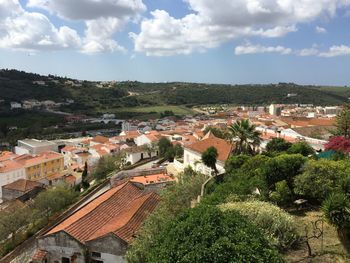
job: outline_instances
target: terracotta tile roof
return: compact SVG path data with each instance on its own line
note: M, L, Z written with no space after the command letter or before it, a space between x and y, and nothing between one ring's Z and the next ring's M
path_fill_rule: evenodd
M101 143L105 143L109 141L109 138L99 135L95 136L92 140L94 142Z
M78 150L75 146L65 146L65 147L61 149L61 151L68 152L69 152L73 151Z
M19 156L13 153L8 151L3 151L5 152L0 152L0 162L7 160L13 159L14 158Z
M20 179L16 181L11 183L4 186L2 187L9 190L14 190L19 191L25 193L32 190L37 187L43 187L43 184L36 182L24 179Z
M218 160L225 162L229 156L232 151L232 145L228 142L225 140L214 137L212 137L205 139L185 146L185 149L186 148L201 154L206 151L209 147L214 147L217 149L218 153Z
M128 242L132 239L133 233L137 231L140 225L149 212L153 211L159 201L159 196L154 193L145 194L142 190L130 182L126 182L111 189L86 205L55 227L49 231L46 235L54 234L60 231L64 231L81 242L83 243L103 236L110 233L114 234Z
M37 249L34 253L32 257L32 261L41 261L45 259L48 253L47 251L43 250Z
M75 184L76 181L76 177L72 175L69 175L64 178L64 179L67 183L72 185Z
M62 158L63 160L63 155L60 154L55 152L49 151L45 152L43 152L37 155L33 155L25 154L15 158L14 160L19 163L27 167L35 165L40 164L46 161L51 160Z
M148 185L153 184L167 182L176 181L168 175L163 173L162 174L158 174L141 176L136 176L131 178L130 181L140 183L144 185Z
M4 173L12 171L22 169L20 168L25 168L21 164L13 160L7 160L0 162L0 173Z

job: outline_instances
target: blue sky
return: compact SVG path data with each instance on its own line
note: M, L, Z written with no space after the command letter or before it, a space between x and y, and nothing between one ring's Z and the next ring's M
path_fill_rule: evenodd
M0 67L17 69L45 74L53 74L81 79L96 80L135 80L151 82L180 81L215 83L262 83L293 82L303 84L350 85L350 0L169 0L2 0L0 4Z

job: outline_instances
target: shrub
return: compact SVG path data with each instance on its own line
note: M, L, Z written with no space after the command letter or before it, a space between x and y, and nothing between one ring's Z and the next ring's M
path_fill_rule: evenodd
M306 198L320 203L332 192L336 189L339 182L341 178L345 178L347 174L346 171L346 166L344 162L340 161L336 161L326 160L323 159L318 161L314 160L309 160L306 164L304 168L304 172L296 177L294 182L295 188L295 193L302 195Z
M292 145L291 143L286 141L282 138L274 138L269 142L267 143L266 148L267 152L283 152L288 150Z
M288 186L287 182L284 179L283 181L277 182L275 186L275 188L276 190L270 194L270 199L280 205L289 205L293 200L293 195L291 190Z
M219 207L224 211L237 211L243 216L247 217L248 221L260 228L265 235L268 240L269 240L270 244L282 250L290 248L294 244L299 240L299 236L296 223L293 217L283 210L276 206L266 202L258 201L248 201L244 202L238 202L223 204Z
M298 142L296 143L295 143L289 148L287 152L290 154L300 154L304 156L308 156L314 154L315 152L314 150L308 143L304 142Z
M323 203L322 208L322 209L327 220L330 223L338 228L349 228L350 226L350 203L347 197L344 193L331 193Z
M235 170L241 168L241 167L250 157L246 155L234 155L230 157L229 158L225 163L225 169L226 173L230 173Z
M236 212L230 211L226 213L220 211L217 207L209 206L199 206L195 208L190 209L179 215L162 231L155 237L154 245L147 255L147 262L153 263L166 262L172 263L179 262L197 262L208 263L237 262L252 262L256 263L271 262L283 262L277 251L271 247L258 228L248 222Z

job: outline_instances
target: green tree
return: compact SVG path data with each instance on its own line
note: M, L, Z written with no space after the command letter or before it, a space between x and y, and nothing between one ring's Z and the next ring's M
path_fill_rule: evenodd
M165 155L169 148L172 148L173 146L170 141L170 140L166 139L168 138L162 137L158 142L159 155L162 157L165 157Z
M225 163L225 169L226 173L230 174L233 171L242 167L242 166L250 157L247 155L239 154L241 155L233 155L228 158Z
M184 153L184 148L180 145L182 144L177 144L174 146L175 156L175 157L179 157L179 158L183 157Z
M44 216L45 214L47 221L51 215L64 209L69 205L73 203L77 196L77 193L73 189L68 186L64 184L61 184L54 187L52 187L40 193L34 200L34 207L40 211Z
M4 210L0 212L0 241L5 240L6 240L9 235L11 235L12 242L16 239L16 235L19 229L25 226L29 223L30 223L29 218L30 220L30 209L26 206L21 207L17 205L11 205Z
M295 193L301 195L310 200L320 203L331 193L337 188L341 179L346 178L348 173L347 168L344 161L335 161L327 160L321 159L323 160L309 160L305 165L303 173L297 176L296 177L294 182L295 188Z
M271 153L276 152L283 152L288 150L292 145L290 142L288 142L282 138L273 138L272 140L267 143L266 147L266 151Z
M345 105L342 110L337 116L335 125L336 127L336 134L339 135L345 136L346 138L350 139L350 105Z
M82 173L82 187L85 189L89 188L89 185L90 187L88 180L87 182L88 170L87 162L85 162L84 167L84 169Z
M290 154L302 154L303 156L307 156L311 155L315 153L315 151L308 143L304 142L299 142L292 144L292 146L286 151Z
M152 153L156 153L158 149L158 146L156 142L152 142L151 144L147 144L146 146L146 150L149 157L150 158L152 157Z
M306 158L299 154L283 154L273 158L271 158L267 161L264 167L263 173L266 181L270 189L275 190L275 183L285 180L290 190L293 192L294 186L294 177L295 177L302 172L302 168L306 160Z
M104 156L100 158L93 172L93 177L98 180L102 180L106 178L109 174L120 169L124 164L124 154L122 153L117 154L119 155L113 156Z
M282 258L274 248L270 246L268 242L257 227L247 222L247 220L236 212L229 211L225 212L220 211L217 207L211 206L199 206L189 209L179 215L169 224L155 237L154 244L147 256L147 262L152 263L166 262L170 263L181 262L194 262L211 263L234 262L252 262L257 263L270 262L272 263L283 262Z
M214 147L210 147L204 152L203 152L201 157L202 161L205 165L213 170L216 176L218 173L218 171L216 165L217 160L218 156L218 153L216 148Z
M256 127L254 124L250 124L250 121L247 119L239 120L237 121L229 127L230 137L230 138L232 142L235 146L234 151L236 154L245 154L252 155L256 153L257 149L257 147L259 147L261 140L260 136L260 132L256 131Z

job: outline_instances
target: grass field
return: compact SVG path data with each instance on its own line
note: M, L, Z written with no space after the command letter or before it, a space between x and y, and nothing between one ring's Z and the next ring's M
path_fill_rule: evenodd
M144 114L151 113L161 113L165 111L170 111L174 112L175 115L182 115L193 114L194 112L193 110L184 106L151 106L149 107L139 107L121 108L113 109L112 111L116 113L123 112L142 113L146 113Z

